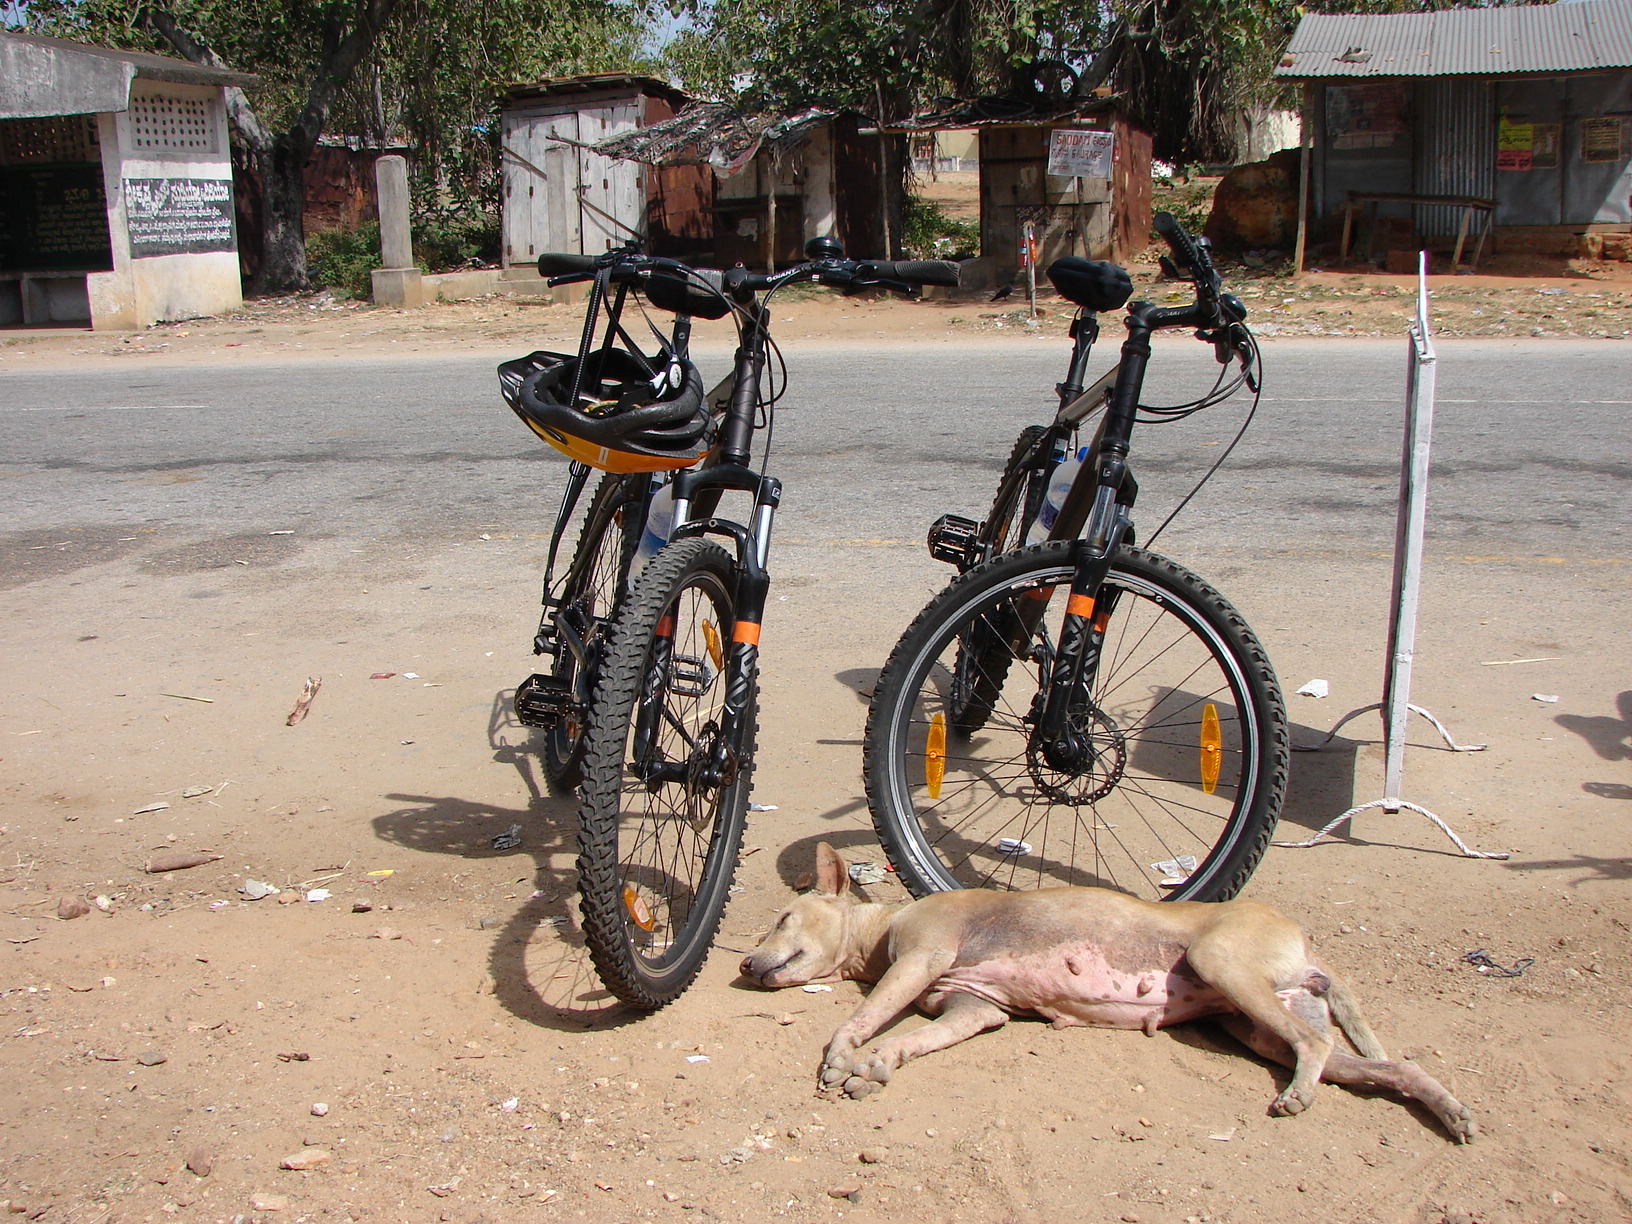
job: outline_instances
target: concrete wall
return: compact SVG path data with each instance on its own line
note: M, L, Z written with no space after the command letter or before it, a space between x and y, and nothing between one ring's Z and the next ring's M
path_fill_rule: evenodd
M113 271L88 274L87 287L94 329L123 329L232 311L243 305L232 201L232 178L225 111L219 88L138 80L133 84L130 109L98 118L114 265Z

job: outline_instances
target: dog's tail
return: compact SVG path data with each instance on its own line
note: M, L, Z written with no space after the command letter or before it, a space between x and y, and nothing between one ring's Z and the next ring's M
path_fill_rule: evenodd
M1377 1060L1386 1060L1387 1056L1375 1035L1361 1014L1357 1002L1344 981L1327 966L1317 962L1317 966L1328 979L1330 984L1324 996L1332 1015L1362 1057Z

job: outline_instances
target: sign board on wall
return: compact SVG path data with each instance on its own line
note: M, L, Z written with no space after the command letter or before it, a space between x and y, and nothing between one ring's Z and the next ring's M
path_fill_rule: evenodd
M1393 146L1398 134L1406 130L1406 111L1407 95L1404 87L1390 83L1360 85L1328 86L1326 90L1326 127L1333 149L1379 148Z
M29 163L0 167L0 271L54 271L105 270L113 268L101 166L98 162L39 164Z
M1050 132L1049 152L1046 173L1052 176L1071 177L1112 178L1115 153L1115 133L1110 131L1071 129L1055 129Z
M164 178L126 179L124 183L131 254L136 258L181 254L235 251L233 182L225 179Z

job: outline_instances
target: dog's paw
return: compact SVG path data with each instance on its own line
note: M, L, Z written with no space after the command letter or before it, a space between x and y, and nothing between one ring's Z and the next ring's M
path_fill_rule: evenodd
M1443 1116L1442 1120L1457 1144L1470 1144L1479 1134L1479 1128L1472 1118L1470 1109L1459 1105L1457 1111Z
M854 1100L860 1100L882 1089L884 1085L858 1074L851 1076L845 1083L843 1087L844 1094Z
M835 1050L827 1053L819 1070L819 1084L821 1089L827 1090L839 1089L857 1071L855 1051Z
M1313 1104L1313 1093L1297 1090L1290 1086L1273 1100L1269 1110L1270 1116L1283 1117L1294 1116L1303 1112Z
M843 1087L845 1094L853 1099L861 1099L878 1091L890 1082L891 1066L881 1055L874 1053L855 1060L853 1072L846 1080Z

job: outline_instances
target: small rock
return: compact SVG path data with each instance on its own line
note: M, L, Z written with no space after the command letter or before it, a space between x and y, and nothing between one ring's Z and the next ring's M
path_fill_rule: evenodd
M136 1055L135 1061L143 1066L155 1066L163 1064L167 1061L167 1057L164 1053L154 1050L148 1050Z
M330 1107L327 1103L320 1102L312 1104L310 1112L313 1116L320 1117L327 1116L330 1110Z
M112 903L111 899L104 895L97 895L92 900L92 904L99 910L105 913L111 912L112 908Z
M1153 1126L1152 1121L1144 1117L1138 1118L1138 1123L1140 1126L1148 1128Z
M186 1168L200 1178L208 1177L213 1167L213 1156L207 1149L200 1147L192 1149L188 1154L185 1163Z
M190 798L199 797L209 794L215 788L207 786L191 786L183 789L180 793L183 798Z
M57 911L58 918L64 920L72 920L90 913L92 908L83 900L75 896L64 895L59 900Z
M357 913L369 913L373 908L371 903L364 901L353 902L350 912Z
M485 931L495 928L500 925L501 921L497 916L485 916L477 919L477 929Z
M332 1154L327 1150L316 1147L311 1147L285 1157L280 1160L279 1167L286 1170L305 1171L317 1168L327 1164L332 1160Z
M1119 1217L1125 1224L1138 1224L1139 1216L1133 1213L1126 1213Z
M877 1164L883 1162L888 1154L888 1149L880 1147L862 1149L858 1154L858 1159L865 1164Z
M847 1199L854 1201L860 1193L862 1187L860 1183L855 1181L848 1181L827 1189L826 1193L830 1197L836 1199Z
M300 901L300 894L293 892L283 892L278 895L277 900L279 904L287 905L296 903Z
M387 927L381 927L369 937L388 941L395 940L399 940L403 937L401 932L395 928Z
M157 874L196 867L217 861L223 857L219 854L180 852L169 852L151 856L144 865L144 871L150 874Z
M252 1210L272 1212L286 1210L290 1204L287 1196L276 1194L254 1194L251 1199Z

